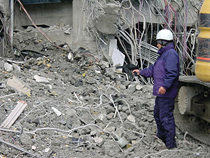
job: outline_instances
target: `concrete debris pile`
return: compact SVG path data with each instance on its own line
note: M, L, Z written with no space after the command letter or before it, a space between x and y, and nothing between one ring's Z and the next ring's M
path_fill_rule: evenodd
M69 49L68 44L65 42L66 38L66 37L70 37L71 31L72 28L68 25L67 26L63 25L65 26L53 26L45 28L40 28L41 32L35 28L31 26L29 26L25 29L21 31L22 30L17 30L15 31L14 40L14 47L16 51L15 54L18 55L22 55L20 54L27 55L29 50L32 51L33 51L33 56L35 57L40 56L40 53L46 53L46 49L47 51L52 50L54 50L54 46L49 42L52 42L58 46L63 47L63 49ZM57 36L62 36L63 38L63 40L60 39L62 38L56 38L57 40L52 41L48 36ZM43 34L43 35L41 34L42 32ZM56 31L56 35L55 34Z
M125 74L120 73L110 66L109 61L96 59L88 50L81 48L74 52L64 52L55 48L46 54L39 54L39 56L29 56L23 60L19 61L12 59L1 59L0 64L0 122L1 126L0 131L0 156L11 157L52 157L56 158L79 157L135 157L135 158L156 156L171 157L186 157L209 156L207 147L196 142L192 142L190 138L185 139L182 133L177 130L178 149L159 151L158 147L164 146L161 141L155 140L156 126L153 118L154 98L152 94L152 85L141 85L135 82L128 81ZM9 129L3 122L12 119L10 114L20 102L25 105L21 112L16 111L16 120L10 123Z

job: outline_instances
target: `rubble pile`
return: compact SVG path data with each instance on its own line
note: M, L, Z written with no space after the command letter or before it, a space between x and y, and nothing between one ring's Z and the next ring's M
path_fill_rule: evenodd
M56 158L79 157L131 157L135 158L146 157L208 157L208 147L188 137L182 133L177 128L177 140L178 148L171 150L160 150L164 145L161 141L155 139L156 127L153 115L154 102L155 98L152 94L152 85L140 85L139 83L128 81L126 74L120 72L110 65L108 61L104 59L98 59L87 50L81 48L74 52L66 52L56 48L52 49L48 49L44 46L37 47L40 43L35 41L34 46L40 49L32 52L28 49L12 59L1 58L0 63L0 142L0 157L52 157ZM26 105L20 110L16 110L16 119L6 122L7 118L12 117L10 113L15 113L14 110L20 104Z
M28 51L34 52L29 54L34 57L38 57L43 54L50 53L50 51L54 51L54 46L56 45L59 47L64 47L61 49L65 50L69 50L68 44L65 41L65 36L66 37L70 38L70 36L72 28L68 25L60 24L61 25L47 26L37 27L40 29L39 30L33 26L28 26L24 29L20 30L16 29L14 31L14 41L13 46L15 51L14 54L17 56L24 56L24 57L30 53ZM49 36L53 34L53 36L55 34L58 36L62 36L64 39L58 38L55 39L57 40L51 40ZM14 53L6 53L8 57L9 56Z

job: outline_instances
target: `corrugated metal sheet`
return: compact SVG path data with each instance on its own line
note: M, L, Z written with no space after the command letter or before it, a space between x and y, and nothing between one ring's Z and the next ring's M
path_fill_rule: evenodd
M50 3L54 3L61 2L61 0L21 0L21 1L24 5L29 4L39 4Z

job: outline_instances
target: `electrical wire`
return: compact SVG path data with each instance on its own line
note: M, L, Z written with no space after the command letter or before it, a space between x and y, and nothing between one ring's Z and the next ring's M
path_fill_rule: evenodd
M178 7L177 11L171 3L171 1L165 0L161 2L160 0L158 1L138 0L138 2L130 0L124 0L120 2L118 1L111 1L115 4L120 6L120 10L118 13L118 22L122 21L124 25L120 26L117 22L116 25L119 28L116 34L116 37L124 53L127 57L129 62L131 62L136 65L138 61L140 67L149 66L150 64L148 60L152 60L150 56L147 60L142 58L143 49L142 41L152 44L154 36L159 30L163 28L167 28L171 30L174 36L175 42L175 47L179 53L181 64L184 67L181 68L182 74L187 74L187 72L195 62L195 47L196 41L190 35L193 31L196 37L198 28L193 29L188 31L188 20L186 20L194 15L192 14L188 14L187 0L183 0L179 3L177 3ZM88 23L98 18L100 15L105 13L103 8L106 2L102 1L99 5L97 0L91 0L91 6L89 6ZM95 34L95 37L102 42L97 42L98 47L105 42L107 42L100 39L101 35L97 30L91 31L94 29L88 28L91 29L89 32ZM154 16L158 17L162 22L158 23L155 26L152 19ZM145 19L145 13L149 17L150 21ZM127 43L131 49L126 48ZM165 4L165 8L162 7L161 4ZM151 50L152 49L148 49L148 55ZM185 2L184 9L182 6ZM149 37L150 35L150 40L148 41Z

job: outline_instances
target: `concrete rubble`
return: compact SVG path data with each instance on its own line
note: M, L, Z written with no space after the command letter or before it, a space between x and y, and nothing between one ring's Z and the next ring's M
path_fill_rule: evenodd
M21 55L11 59L1 58L0 63L16 63L20 70L13 69L8 71L2 65L0 73L1 82L0 101L0 124L4 121L15 107L18 101L22 100L28 104L10 128L0 128L1 133L0 154L1 157L51 157L56 158L79 157L114 157L118 158L129 157L137 158L144 157L210 157L208 147L196 141L189 137L185 138L183 134L177 128L177 140L178 148L171 150L160 150L156 149L164 144L159 140L155 140L156 128L153 116L154 101L155 97L152 94L152 85L140 85L139 83L129 81L113 67L111 67L108 61L104 59L99 60L88 51L82 48L70 54L56 48L42 50L36 57L31 51L23 60ZM23 87L30 87L30 96L29 91L25 92ZM10 85L12 80L17 87ZM39 44L41 43L34 43L34 47ZM29 39L28 43L34 41ZM46 47L45 42L42 47ZM22 85L17 86L20 82Z
M75 0L76 5L72 8L82 13L74 18L79 22L73 25L76 29L81 28L75 36L72 26L67 25L42 28L43 31L48 33L61 32L64 37L73 38L76 36L73 46L75 48L71 50L65 39L52 40L55 46L42 36L37 36L38 32L34 27L28 26L22 30L14 29L14 54L5 49L6 56L0 58L0 125L0 157L7 157L26 158L30 157L47 158L82 158L86 157L91 158L142 158L169 157L173 158L188 157L192 158L205 157L210 157L209 146L200 143L178 129L176 131L176 137L178 148L170 150L160 148L165 146L161 141L154 138L157 130L153 115L153 111L155 102L155 98L152 94L152 84L141 84L137 81L130 81L127 74L116 69L112 60L116 52L121 53L117 48L117 42L114 37L119 28L126 29L130 27L129 16L127 21L122 20L126 14L127 7L124 6L124 12L120 13L122 8L117 1L107 0L108 3L102 8L100 4L106 3L103 0L98 3L92 3L95 1L83 1L83 3L89 2L91 8L81 9L80 0ZM78 19L84 19L83 14L89 12L98 16L90 16L89 27L91 32L95 33L94 38L99 33L103 35L96 38L92 41L86 27L82 25ZM173 0L176 10L184 3L180 0ZM9 120L13 120L10 126L2 126ZM25 102L24 107L17 107L18 102ZM14 119L11 114L14 111L19 114ZM146 14L146 20L150 20L149 15ZM78 49L76 49L81 41L83 42ZM91 42L98 43L98 45L90 44ZM196 6L196 1L191 1ZM100 53L100 59L96 56ZM153 20L158 21L159 19L154 18ZM121 1L123 4L128 1Z

